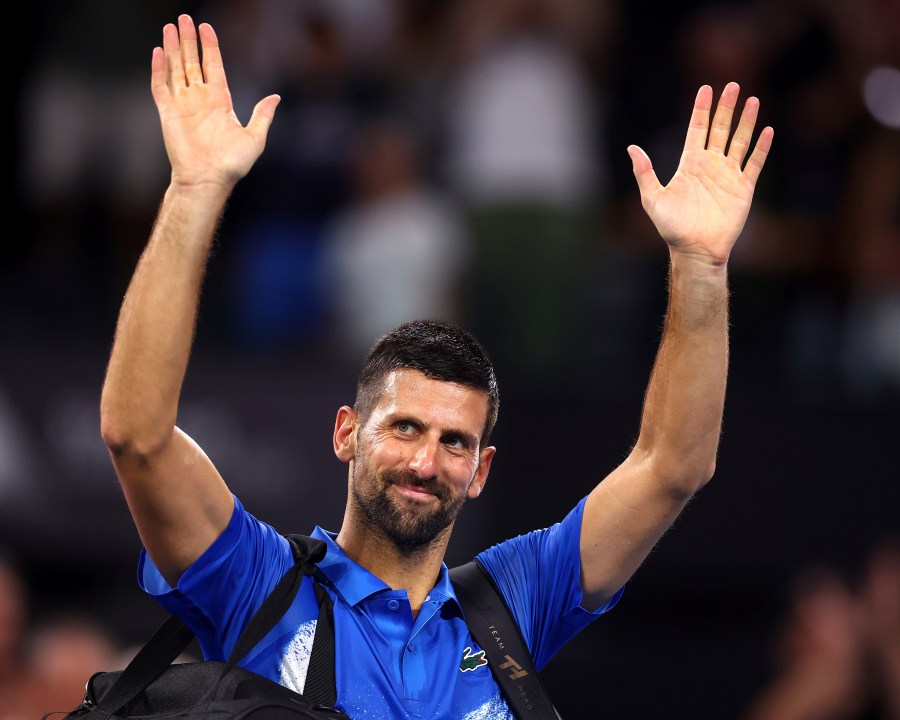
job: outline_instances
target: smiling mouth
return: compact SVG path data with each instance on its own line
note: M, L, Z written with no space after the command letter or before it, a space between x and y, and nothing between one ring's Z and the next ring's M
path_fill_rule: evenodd
M394 484L393 486L402 494L407 497L417 500L428 500L436 497L434 494L427 491L420 487L410 485Z

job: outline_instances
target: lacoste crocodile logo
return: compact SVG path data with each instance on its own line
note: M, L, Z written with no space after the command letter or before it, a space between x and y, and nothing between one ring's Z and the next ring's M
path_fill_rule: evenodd
M465 647L459 668L461 672L473 671L480 667L487 665L487 660L485 657L485 651L481 650L474 654L472 654L472 647Z

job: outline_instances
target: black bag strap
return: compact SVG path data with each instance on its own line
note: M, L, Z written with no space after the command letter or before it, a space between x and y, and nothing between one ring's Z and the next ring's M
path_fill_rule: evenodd
M477 559L449 570L449 574L470 632L488 657L489 666L516 716L521 720L560 720L560 715L553 705L537 670L521 632L493 579Z
M195 634L176 616L170 615L154 633L125 668L103 697L82 720L92 720L104 718L115 713L136 697L149 683L163 672L187 647Z
M284 575L245 627L235 644L223 668L223 675L237 664L271 629L289 608L297 593L304 575L313 576L317 569L315 563L324 558L327 546L324 542L301 535L291 535L286 537L291 546L295 564Z
M332 599L319 582L320 575L315 564L323 558L327 547L323 541L313 539L303 535L292 534L287 537L293 548L295 557L308 565L306 573L315 580L314 587L319 607L319 611L303 693L304 697L317 704L331 708L336 706L335 646Z
M330 596L317 581L314 586L320 608L304 687L303 695L313 702L330 708L336 706L335 643L333 625L333 602Z
M138 652L98 703L80 720L99 720L117 712L141 692L184 652L195 635L179 617L170 615ZM323 558L327 547L323 541L297 535L288 536L296 563L288 570L258 609L242 632L221 671L220 678L251 650L277 622L290 606L298 591L304 575L313 575L316 570L315 563ZM332 698L331 707L334 702L333 624L331 598L316 583L320 610L310 663L310 672L313 672L313 659L316 655L316 644L323 644L330 647L331 659L330 675L332 688L330 697L326 692L323 696ZM316 674L328 677L328 668L315 670ZM327 704L317 697L309 697L314 702ZM323 628L320 640L319 625Z

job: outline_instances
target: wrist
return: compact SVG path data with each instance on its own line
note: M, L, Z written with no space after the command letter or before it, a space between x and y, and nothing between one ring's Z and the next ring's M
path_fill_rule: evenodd
M232 192L239 179L225 173L209 172L204 174L172 170L167 193L176 196L180 196L195 202L224 202Z
M711 293L718 295L728 287L728 263L706 255L671 251L669 255L670 269L670 282L673 288L677 288L689 295L703 297Z
M718 258L708 254L696 252L681 251L670 248L670 263L673 271L700 278L725 278L727 274L727 268L728 258Z
M671 252L670 259L669 289L671 298L678 299L681 306L685 308L703 308L703 317L707 320L713 320L723 314L727 305L728 289L727 264L718 263L707 257Z
M176 205L184 203L189 205L195 212L202 213L206 207L210 212L219 213L224 207L233 189L235 184L215 183L187 183L179 182L173 178L165 192L165 201Z

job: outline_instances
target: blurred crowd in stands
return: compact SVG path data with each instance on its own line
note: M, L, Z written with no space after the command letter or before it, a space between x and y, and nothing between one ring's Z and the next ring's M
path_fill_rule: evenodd
M669 3L601 0L444 0L363 4L342 0L282 0L144 3L137 8L106 0L35 11L39 32L20 88L20 203L28 214L29 242L12 246L4 280L19 299L19 322L40 330L64 324L76 332L92 328L108 338L110 321L152 221L168 168L147 82L149 49L159 40L160 26L183 10L213 24L220 37L238 117L246 121L256 100L273 91L283 96L264 156L236 194L222 229L216 278L207 289L206 314L223 341L265 352L287 348L329 352L354 364L374 336L415 314L463 320L478 331L508 374L529 374L602 362L627 364L635 333L632 310L657 283L662 247L639 206L625 146L635 141L647 150L664 180L676 167L686 114L698 85L709 82L718 92L732 78L762 101L761 121L776 127L776 143L747 227L732 260L738 336L759 347L760 373L810 395L839 392L866 403L897 395L900 384L900 157L898 3L894 0L837 3L820 0Z

